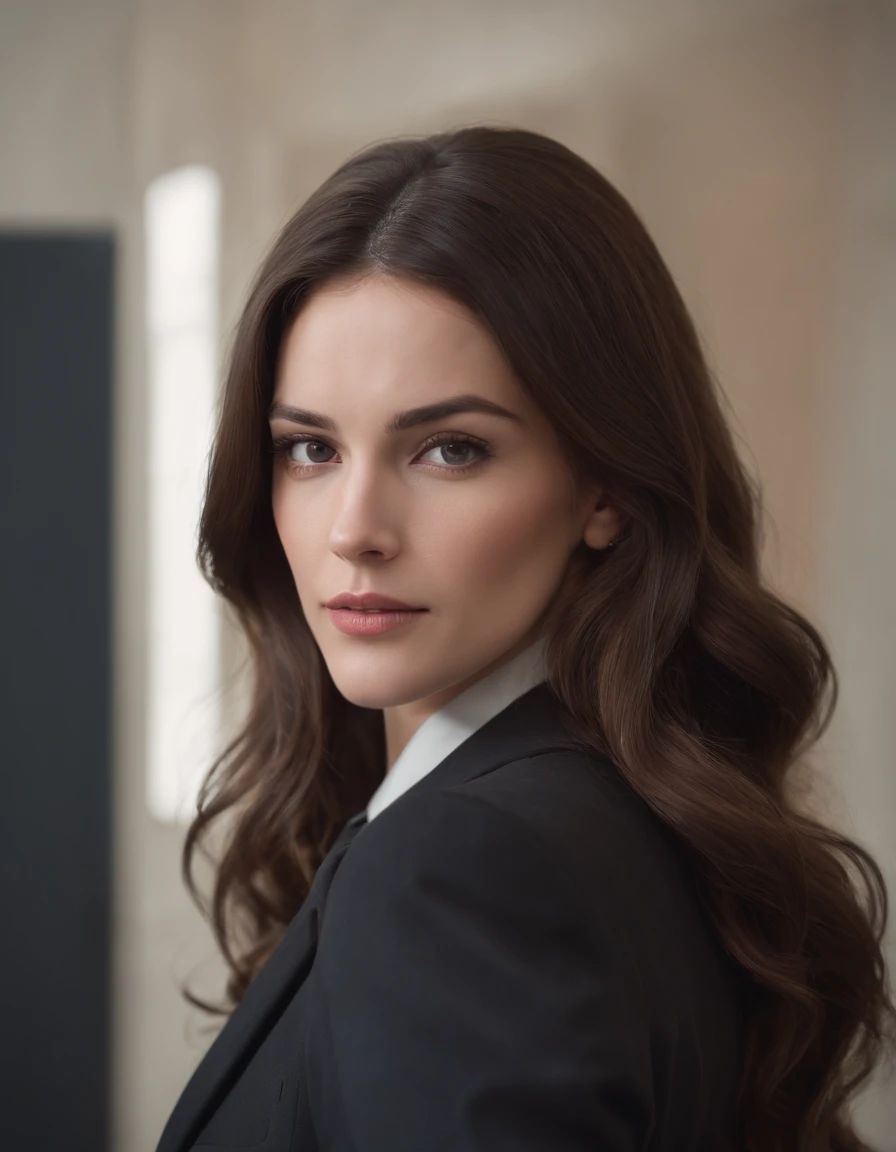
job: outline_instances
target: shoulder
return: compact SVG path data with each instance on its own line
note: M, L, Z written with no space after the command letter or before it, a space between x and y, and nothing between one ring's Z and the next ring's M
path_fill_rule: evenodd
M443 891L452 884L459 890L473 885L480 892L487 888L513 898L523 888L537 881L539 891L547 884L561 888L565 882L552 863L549 845L517 812L466 786L409 793L396 800L358 833L340 865L329 894L328 904L349 896L353 900L374 901L381 893L424 891L434 883ZM538 895L530 889L531 898Z
M433 893L491 926L501 918L522 920L534 931L565 931L571 923L588 948L603 951L610 933L651 982L669 981L670 967L687 983L698 973L715 981L720 964L719 944L701 903L693 870L674 835L609 761L585 751L554 750L507 763L466 782L443 789L411 790L389 806L357 835L334 877L326 916L352 920L361 905L374 918L385 920L397 908L427 901L427 914L436 915Z
M653 1121L651 1021L629 943L604 920L585 915L567 870L536 826L468 783L408 791L356 834L334 872L321 922L316 959L315 1028L332 1056L340 1089L340 1108L374 1148L432 1147L437 1129L442 1147L503 1146L540 1149L556 1132L577 1130L589 1146L621 1148L623 1126L640 1143Z
M333 877L321 929L321 946L324 954L348 950L361 939L402 940L404 949L412 952L415 942L424 956L435 948L458 947L458 931L470 940L489 938L493 946L532 953L542 941L564 942L582 955L592 948L589 920L568 868L540 833L521 816L468 786L410 791L390 805L356 835Z
M585 1108L603 1106L594 1084L628 1085L639 1114L650 1114L654 1076L677 1077L690 1092L689 1069L708 1068L723 1088L738 1053L736 977L701 911L693 879L664 824L607 762L577 751L557 750L514 761L457 785L408 791L357 833L335 872L320 927L316 967L331 1029L343 1052L360 1052L359 1029L368 1028L378 1061L406 1036L410 1044L401 1080L419 1076L419 1051L437 1034L440 1049L452 1043L451 1069L517 1067L524 1057L533 1062L520 1076L531 1084L548 1068L568 1068L561 1079L587 1087Z
M611 763L583 752L557 750L513 761L456 786L410 791L391 804L357 834L334 879L328 902L375 902L388 893L393 898L432 889L462 891L469 888L509 907L525 902L530 916L538 914L539 904L562 908L581 919L591 920L596 892L605 915L615 903L627 908L634 893L633 884L653 869L668 872L676 867L665 829L643 800L621 779Z
M532 996L532 989L544 981L591 997L596 981L632 1003L628 1022L646 1028L645 1006L638 1000L631 942L615 930L613 917L594 917L562 854L519 814L466 786L410 792L389 806L355 836L333 877L320 927L318 955L322 985L328 994L344 996L344 988L366 982L380 995L390 995L397 972L410 982L442 972L434 986L476 988L501 990L509 1012Z
M489 804L517 821L545 845L557 867L566 867L578 887L584 877L599 885L606 899L616 890L626 900L635 892L649 904L649 891L667 886L692 888L692 877L673 833L610 760L586 749L548 751L510 763L464 784L462 792Z

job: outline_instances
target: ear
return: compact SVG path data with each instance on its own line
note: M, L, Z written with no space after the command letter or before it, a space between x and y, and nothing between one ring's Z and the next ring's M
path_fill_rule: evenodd
M625 519L610 502L608 496L601 487L592 487L584 503L582 538L586 545L596 550L602 550L615 543L623 530Z

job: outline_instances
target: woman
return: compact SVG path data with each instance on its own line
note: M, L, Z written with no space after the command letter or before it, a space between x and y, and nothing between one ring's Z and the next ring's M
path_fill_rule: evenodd
M255 282L232 351L201 524L200 557L206 577L234 608L251 644L255 692L245 727L208 775L183 853L192 894L191 856L210 824L226 813L234 822L216 877L211 919L230 970L230 1017L187 1086L163 1133L158 1152L241 1147L277 1152L411 1152L860 1149L847 1104L869 1073L895 1020L882 953L887 889L868 851L801 814L787 794L788 768L829 722L837 681L820 633L761 584L758 496L737 456L689 316L654 245L625 199L587 163L558 143L528 131L479 127L380 143L351 158L315 192L280 233ZM848 879L845 860L858 866L869 908Z

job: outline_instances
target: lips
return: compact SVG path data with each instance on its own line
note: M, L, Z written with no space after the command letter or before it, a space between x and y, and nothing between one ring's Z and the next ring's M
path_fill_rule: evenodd
M371 592L356 594L346 592L337 595L326 602L325 606L331 609L345 609L364 612L383 611L425 611L426 609L415 606L386 595Z
M409 627L416 617L425 615L427 610L393 610L389 609L379 610L333 609L329 607L328 612L331 623L338 631L351 636L373 638L397 629Z
M357 613L364 615L368 615L379 614L387 612L404 611L425 611L422 609L398 609L376 608L351 608L345 606L333 610Z

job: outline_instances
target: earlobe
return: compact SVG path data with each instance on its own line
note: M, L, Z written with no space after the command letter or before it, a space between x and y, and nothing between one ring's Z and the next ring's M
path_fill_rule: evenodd
M624 527L624 519L616 509L606 501L604 496L600 496L597 506L593 508L583 533L583 539L587 546L595 550L602 550L612 547L617 543Z
M591 548L595 550L605 550L614 547L619 541L618 535L614 535L604 526L596 526L589 525L584 534L584 542Z

